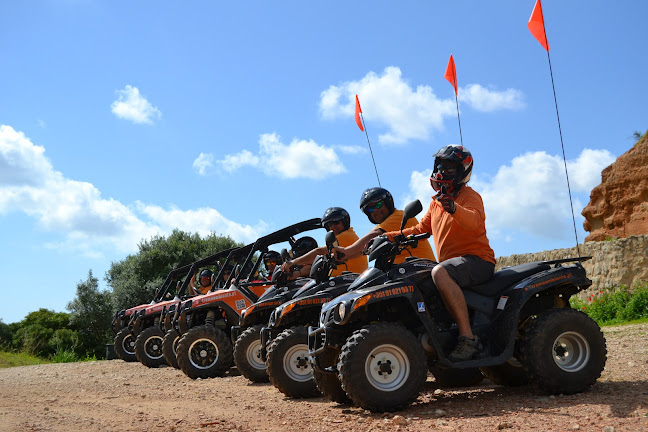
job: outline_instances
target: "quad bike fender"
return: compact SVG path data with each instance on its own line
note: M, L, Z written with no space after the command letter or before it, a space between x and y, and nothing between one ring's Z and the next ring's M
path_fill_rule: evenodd
M267 321L267 317L275 308L283 303L283 301L279 299L268 299L270 300L255 303L250 306L241 312L240 321L240 327L248 327L257 324L265 324Z
M322 305L331 301L334 297L329 292L321 292L312 295L292 300L276 308L271 315L268 323L268 327L277 327L286 325L291 322L291 317L298 313L311 309L316 321L322 306Z
M394 282L356 291L347 295L351 294L350 299L344 300L348 306L344 318L339 317L339 308L336 323L342 325L352 320L355 315L360 313L373 305L380 303L384 304L396 302L403 304L408 304L413 315L407 317L417 317L428 331L433 331L434 327L425 302L419 290L416 289L413 283L405 278Z

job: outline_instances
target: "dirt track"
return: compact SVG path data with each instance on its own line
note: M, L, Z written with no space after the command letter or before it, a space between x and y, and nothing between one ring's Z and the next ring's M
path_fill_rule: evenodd
M321 398L306 400L292 400L284 397L271 384L251 384L239 376L194 381L172 368L149 369L138 363L126 363L120 360L67 364L52 364L0 370L0 431L183 431L357 431L396 430L419 431L494 431L498 430L551 431L648 431L648 324L605 329L609 352L607 366L599 382L589 391L578 395L549 397L529 388L505 388L484 383L478 387L452 391L440 390L430 377L424 392L415 404L398 413L373 414L355 407L338 405Z

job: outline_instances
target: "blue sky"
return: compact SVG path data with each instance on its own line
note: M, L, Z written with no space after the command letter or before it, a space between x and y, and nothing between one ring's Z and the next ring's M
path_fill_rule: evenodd
M575 242L546 52L526 29L535 0L363 2L191 2L61 0L5 3L0 7L0 219L1 319L9 324L42 307L62 312L90 268L101 281L110 264L136 251L139 240L179 228L190 232L226 234L243 243L301 220L321 216L329 206L342 206L350 212L355 230L361 235L372 227L358 207L362 190L378 185L365 137L353 120L353 96L358 93L382 185L391 191L399 207L415 197L429 204L432 155L441 146L460 142L453 88L443 77L451 53L456 61L463 141L476 160L471 185L482 194L486 206L488 232L496 257L573 246ZM631 147L633 131L646 131L646 2L563 1L545 0L543 6L580 242L585 238L580 213L603 168Z

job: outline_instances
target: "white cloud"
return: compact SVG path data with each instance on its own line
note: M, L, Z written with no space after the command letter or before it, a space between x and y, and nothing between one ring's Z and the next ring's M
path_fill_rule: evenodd
M467 103L476 110L486 112L490 112L503 109L518 110L523 109L525 105L522 92L514 89L508 89L501 92L485 88L477 84L472 84L459 89L459 101Z
M486 212L486 220L489 237L515 238L515 233L523 233L546 239L560 239L568 236L573 226L562 156L550 155L545 152L530 152L514 158L508 165L501 166L493 178L487 179L475 172L469 185L479 192L483 199ZM578 218L587 201L590 191L601 182L601 171L616 159L608 150L596 150L584 149L576 160L568 161L568 165L575 215ZM430 170L420 172L416 171L411 174L409 193L405 202L419 198L426 208L434 192L429 183Z
M194 170L199 174L204 176L213 166L213 162L214 158L212 154L207 154L201 152L198 157L194 160L193 165Z
M126 85L123 90L115 90L119 98L111 104L111 110L117 117L131 121L137 124L145 123L146 124L151 124L162 116L159 109L153 105L141 95L137 87Z
M138 202L129 207L112 198L102 198L100 191L90 183L68 179L54 169L44 154L45 149L32 143L24 134L4 125L0 125L0 214L11 212L21 212L35 219L42 230L61 233L66 237L61 243L47 245L51 247L64 247L80 251L85 254L95 256L101 248L108 247L121 252L135 252L139 241L157 234L167 235L175 228L207 235L211 232L228 235L237 241L249 242L259 237L268 227L261 220L256 226L242 225L229 220L214 209L206 208L195 210L166 209Z
M357 154L361 154L368 153L368 149L366 147L358 146L346 146L340 145L335 147L342 153L354 155Z
M217 162L225 171L232 172L245 166L249 166L259 169L267 175L283 178L301 178L320 179L347 171L333 148L320 145L312 140L302 140L294 139L288 144L282 143L279 134L262 134L259 140L259 149L258 154L254 154L247 149L235 154L227 155L221 160Z
M355 95L358 93L365 121L388 129L386 133L379 135L379 142L386 144L403 144L412 139L421 140L428 140L433 132L443 130L445 118L456 118L456 107L454 98L440 99L429 85L419 85L414 89L402 76L400 68L393 66L385 68L381 76L372 71L359 81L345 82L337 86L332 85L320 94L320 114L324 119L353 118L355 111ZM519 91L511 89L501 92L485 89L475 83L466 87L466 102L477 110L488 111L498 109L520 109L523 105L521 101L522 96ZM352 121L349 127L356 127Z

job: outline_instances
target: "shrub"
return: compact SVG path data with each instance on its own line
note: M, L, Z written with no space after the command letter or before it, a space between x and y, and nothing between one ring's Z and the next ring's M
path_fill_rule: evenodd
M617 289L603 290L596 294L592 294L585 300L574 297L570 300L572 307L583 311L600 324L614 324L648 317L648 284L637 286L632 292L624 285Z

